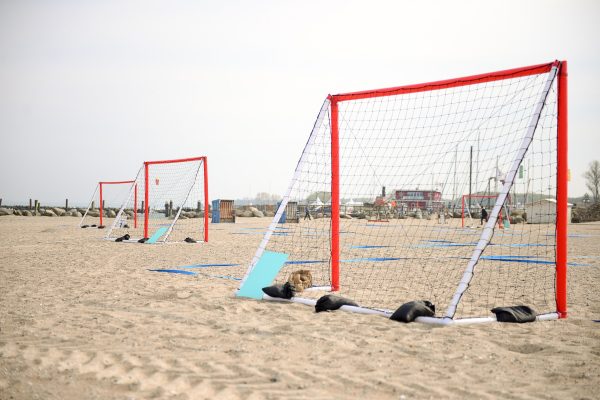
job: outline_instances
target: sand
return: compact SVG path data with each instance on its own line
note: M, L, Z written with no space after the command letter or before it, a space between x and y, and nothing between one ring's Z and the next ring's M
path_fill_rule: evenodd
M0 217L0 399L284 399L363 399L494 398L589 399L600 398L600 322L600 279L600 223L571 225L570 251L570 261L589 265L569 269L569 319L520 325L490 324L455 327L433 327L420 324L405 325L375 316L339 312L315 314L308 306L237 299L232 295L239 283L231 278L242 276L262 237L259 233L270 223L269 219L238 219L238 223L211 225L209 244L142 245L102 241L102 231L77 228L77 218L19 217ZM196 269L205 273L194 276L151 272L147 270L205 263L240 263L238 267Z

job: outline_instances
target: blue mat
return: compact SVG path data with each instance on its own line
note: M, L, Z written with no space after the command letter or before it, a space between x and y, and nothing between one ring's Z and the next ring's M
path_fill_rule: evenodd
M194 264L196 265L181 266L178 268L203 268L222 267L229 267L238 266L241 264Z
M157 272L172 273L176 274L193 275L197 275L196 273L189 271L173 269L148 269L148 271Z
M538 259L534 259L533 256L481 256L481 259L485 260L496 261L511 262L526 263L541 264L545 264L554 265L556 261L542 260ZM590 264L572 263L567 263L568 266L590 266Z
M164 226L156 230L156 232L150 237L146 243L151 244L156 243L157 240L164 234L165 234L168 229L168 227L164 227Z
M356 262L371 261L379 262L388 261L393 261L405 259L406 258L396 258L376 257L369 257L367 258L360 258L344 260L341 260L341 262L350 263Z
M393 246L374 245L363 245L361 246L350 246L350 248L359 249L367 249L384 248L388 248Z
M243 297L247 297L257 299L262 299L263 295L262 288L270 285L282 267L288 259L289 255L284 253L277 253L268 251L264 251L261 257L250 274L246 278L241 288L237 291L236 296Z

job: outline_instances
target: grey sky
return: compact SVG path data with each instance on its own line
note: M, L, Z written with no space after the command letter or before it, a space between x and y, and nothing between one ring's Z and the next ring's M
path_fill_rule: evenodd
M209 159L210 198L240 198L264 191L283 194L326 94L418 83L563 59L569 60L570 195L581 195L586 191L582 174L591 160L600 158L600 114L597 110L600 87L599 17L600 3L592 1L413 2L395 1L212 2L190 1L149 2L108 1L0 1L0 195L6 203L24 203L31 197L47 203L62 203L66 197L79 204L86 203L98 180L132 180L144 160L207 155Z

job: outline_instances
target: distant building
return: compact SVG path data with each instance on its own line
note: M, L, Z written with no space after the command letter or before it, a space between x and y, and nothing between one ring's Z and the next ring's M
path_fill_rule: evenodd
M416 209L420 209L424 210L429 209L433 211L438 211L443 208L444 204L442 200L442 193L438 191L418 190L397 190L393 193L397 208L408 211Z
M527 204L525 208L527 216L527 222L531 224L544 224L555 223L556 219L556 200L549 198L547 199L543 199ZM571 223L571 212L572 204L567 203L567 219L568 223Z

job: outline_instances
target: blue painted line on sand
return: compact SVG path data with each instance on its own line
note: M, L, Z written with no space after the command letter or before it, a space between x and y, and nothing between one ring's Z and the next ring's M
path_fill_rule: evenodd
M148 269L148 271L157 272L172 273L176 274L193 275L197 275L196 273L189 271L173 269Z
M229 267L238 266L241 264L194 264L196 265L181 266L177 268L203 268L222 267Z

